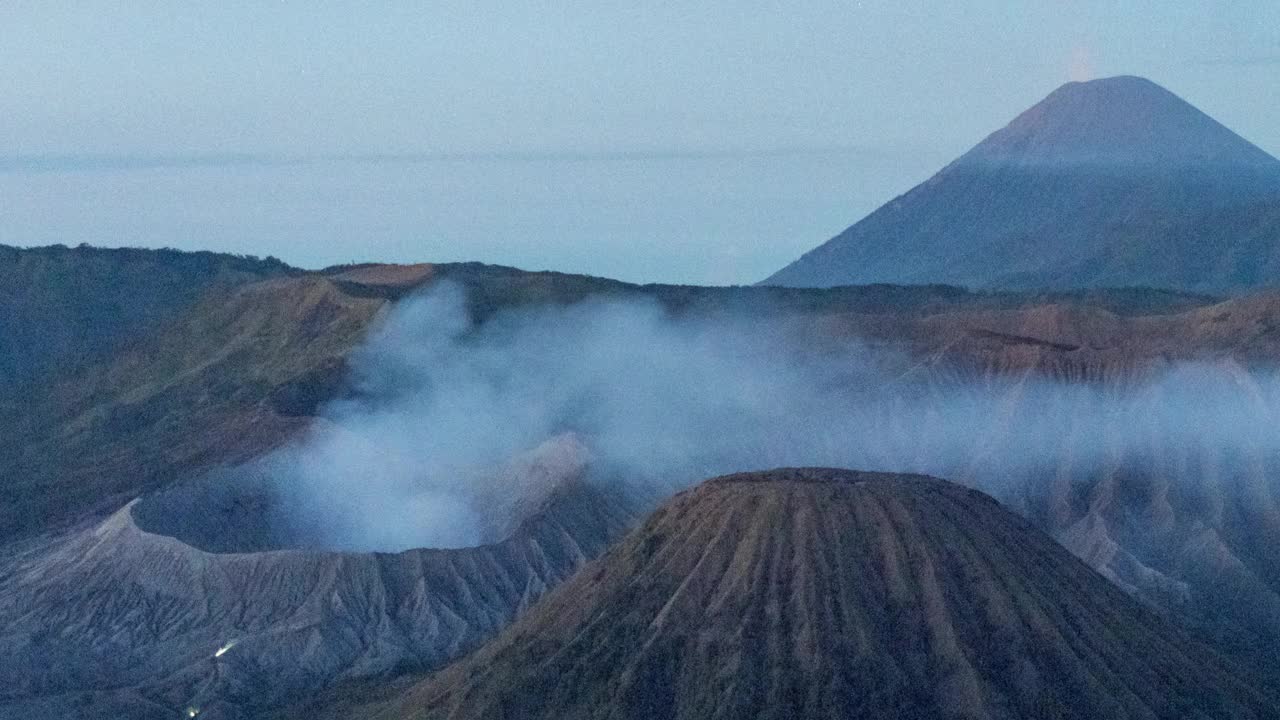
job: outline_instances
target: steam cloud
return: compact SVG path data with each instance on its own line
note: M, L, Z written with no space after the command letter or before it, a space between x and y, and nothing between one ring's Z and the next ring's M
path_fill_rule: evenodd
M1280 384L1243 378L1212 365L1184 365L1139 387L1122 389L1011 379L942 386L900 379L906 358L848 341L816 341L786 321L673 316L657 303L646 299L590 300L570 306L506 311L475 327L468 317L461 288L439 282L424 294L401 302L353 359L356 395L331 405L309 437L260 461L256 469L272 478L291 518L321 547L362 550L465 546L496 539L486 532L487 496L477 491L514 461L569 433L586 452L565 462L580 462L590 479L657 496L716 474L789 465L820 465L928 473L979 484L999 497L1023 487L1027 477L1060 465L1064 452L1081 472L1163 448L1211 448L1215 457L1264 457L1280 449L1274 426Z

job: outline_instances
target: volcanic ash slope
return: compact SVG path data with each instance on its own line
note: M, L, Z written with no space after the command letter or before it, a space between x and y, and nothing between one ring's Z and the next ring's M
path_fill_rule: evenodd
M698 718L1263 718L1280 716L1275 691L1249 680L1236 668L1112 585L1042 533L982 493L928 477L862 473L829 469L788 469L721 477L675 497L609 553L582 570L480 651L415 685L381 689L378 704L328 709L343 717L414 718Z
M506 508L500 517L502 537L475 547L411 550L394 554L296 549L250 550L253 533L237 533L248 546L209 551L199 545L217 534L199 524L244 530L255 526L253 519L226 519L216 506L193 505L160 525L154 511L184 507L170 496L151 496L127 505L105 521L46 544L34 543L23 553L0 564L0 718L171 718L193 710L203 718L249 718L270 707L343 680L413 668L436 668L493 635L536 598L601 552L631 524L631 510L577 477L544 477L545 488L521 487L523 508ZM242 509L250 504L237 496L225 504Z

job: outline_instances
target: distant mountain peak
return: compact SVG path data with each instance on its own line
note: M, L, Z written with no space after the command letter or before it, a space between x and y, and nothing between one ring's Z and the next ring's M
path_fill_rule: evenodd
M939 283L984 288L1075 288L1140 286L1219 294L1280 285L1280 162L1162 86L1140 77L1124 76L1064 84L930 178L768 278L763 284L812 287L882 283L907 284Z
M1120 76L1063 84L961 158L961 163L989 162L1030 166L1043 165L1115 164L1161 166L1211 165L1280 167L1280 162L1181 98L1152 81L1136 76Z

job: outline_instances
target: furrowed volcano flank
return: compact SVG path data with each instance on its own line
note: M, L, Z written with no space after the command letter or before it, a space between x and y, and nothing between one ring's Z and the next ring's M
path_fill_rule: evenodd
M448 718L1094 718L1273 718L1280 709L1270 691L1246 684L1234 667L1110 584L1057 544L983 494L932 478L823 469L788 469L721 477L677 496L600 560L589 565L482 650L376 707L335 709L342 717Z
M1280 265L1280 162L1164 88L1139 77L1118 77L1064 85L928 180L770 277L765 284L800 286L941 282L979 287L1088 287L1140 285L1208 292L1231 292L1275 284Z

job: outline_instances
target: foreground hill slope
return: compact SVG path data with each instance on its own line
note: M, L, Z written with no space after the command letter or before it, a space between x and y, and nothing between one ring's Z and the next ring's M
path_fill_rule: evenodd
M788 469L721 477L675 497L601 559L585 568L483 649L425 681L364 706L330 708L334 717L405 718L1098 718L1265 718L1280 712L1273 690L1252 684L1235 668L1099 576L1056 543L982 493L931 478L821 469Z
M975 287L1088 287L1140 285L1217 293L1277 285L1280 271L1280 162L1160 86L1139 77L1116 77L1062 86L934 176L768 278L764 284L818 287L879 282L900 283L942 282Z

